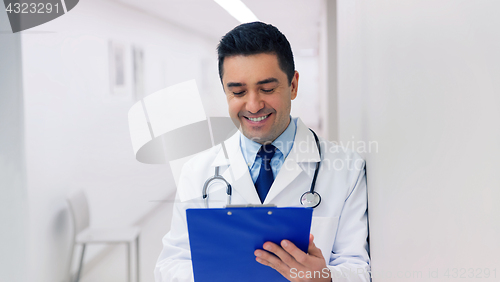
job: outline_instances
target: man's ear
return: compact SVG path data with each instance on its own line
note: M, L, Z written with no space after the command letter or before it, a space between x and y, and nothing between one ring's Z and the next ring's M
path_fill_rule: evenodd
M294 100L296 98L298 91L298 87L299 73L296 71L295 70L292 81L291 82L291 100Z

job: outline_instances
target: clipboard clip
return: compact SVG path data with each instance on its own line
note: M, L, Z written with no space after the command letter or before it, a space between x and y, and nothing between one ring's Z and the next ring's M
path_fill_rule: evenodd
M276 207L276 205L272 204L262 204L260 205L248 204L246 205L227 205L223 207L226 208L253 208L251 207L260 208L265 208Z

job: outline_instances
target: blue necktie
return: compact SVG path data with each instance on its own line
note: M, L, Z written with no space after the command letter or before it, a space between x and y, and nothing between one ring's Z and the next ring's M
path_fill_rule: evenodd
M260 170L258 177L255 183L256 189L262 204L263 203L274 180L274 178L270 162L275 153L276 148L273 144L268 144L262 146L260 150L258 151L257 156L262 159Z

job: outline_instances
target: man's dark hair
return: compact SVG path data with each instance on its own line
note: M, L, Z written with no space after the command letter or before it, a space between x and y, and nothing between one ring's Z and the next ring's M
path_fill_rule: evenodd
M217 48L218 58L219 75L222 82L223 70L223 64L225 57L240 55L251 55L263 53L274 54L277 56L280 69L287 75L288 83L291 84L295 70L293 55L290 44L284 35L274 26L260 22L253 22L239 25L222 37Z

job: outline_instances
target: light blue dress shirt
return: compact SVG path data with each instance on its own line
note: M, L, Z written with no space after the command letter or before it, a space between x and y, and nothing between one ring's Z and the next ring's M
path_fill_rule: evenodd
M272 143L277 149L271 161L271 168L275 179L282 166L286 157L287 157L291 150L295 139L297 118L292 119L290 116L290 123L283 133L275 140ZM257 159L257 153L261 147L263 145L249 139L241 133L240 144L241 150L249 169L252 180L255 184L259 174L262 160L259 156Z

